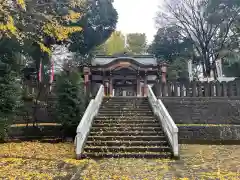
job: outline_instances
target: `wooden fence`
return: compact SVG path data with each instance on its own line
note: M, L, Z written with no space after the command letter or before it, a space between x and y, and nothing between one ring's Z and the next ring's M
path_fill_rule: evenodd
M163 83L157 83L152 87L153 91L157 97L236 97L236 96L240 97L240 81L238 80L239 81L221 82L202 82L194 81L190 83L171 82Z

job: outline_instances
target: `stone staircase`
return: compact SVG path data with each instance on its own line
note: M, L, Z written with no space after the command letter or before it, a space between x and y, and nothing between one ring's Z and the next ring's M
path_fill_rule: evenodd
M96 157L111 157L122 158L120 157L131 158L172 158L172 150L164 133L158 119L156 119L152 111L147 98L129 97L113 97L111 98L104 98L98 114L94 121L84 148L83 157L88 157L92 158Z

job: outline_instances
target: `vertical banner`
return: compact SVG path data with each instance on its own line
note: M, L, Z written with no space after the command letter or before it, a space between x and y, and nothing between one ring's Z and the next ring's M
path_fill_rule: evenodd
M223 76L222 65L222 61L223 60L220 59L216 60L215 64L216 62L216 67L217 75L218 77L222 77Z
M192 64L192 60L189 60L188 62L188 66L189 80L192 81L193 79L193 71Z
M51 65L50 78L50 82L49 80L50 86L50 93L52 89L52 85L54 78L54 60L51 61Z

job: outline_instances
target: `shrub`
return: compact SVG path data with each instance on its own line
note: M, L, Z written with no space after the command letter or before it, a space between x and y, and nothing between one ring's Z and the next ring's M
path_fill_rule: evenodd
M12 68L7 64L3 63L0 60L0 140L3 140L7 137L7 133L10 126L12 122L15 117L20 106L22 104L21 99L22 92L21 91L20 79L18 77L17 73L16 73L10 69Z
M56 94L57 98L56 109L56 116L58 121L62 124L64 136L67 137L74 137L76 134L76 129L84 113L85 109L85 105L86 99L84 93L84 87L82 79L80 74L76 72L66 73L67 72L62 72L60 76L57 78L56 87Z

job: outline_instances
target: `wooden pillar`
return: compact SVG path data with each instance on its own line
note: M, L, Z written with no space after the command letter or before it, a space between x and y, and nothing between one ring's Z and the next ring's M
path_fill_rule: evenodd
M105 71L102 71L102 84L104 87L104 95L107 96L108 94L107 85L107 81L105 73Z
M109 95L112 96L113 96L113 84L112 73L110 70L109 84Z
M148 87L147 81L148 75L147 77L147 72L145 72L144 81L144 97L148 96L147 95L147 85Z
M89 85L89 80L90 68L86 67L84 67L84 89L85 95L89 89L88 87Z
M109 80L106 80L105 83L105 87L106 91L105 95L108 96L110 95L109 90Z
M139 73L137 76L137 95L138 97L141 96L141 82L140 84L141 81Z

